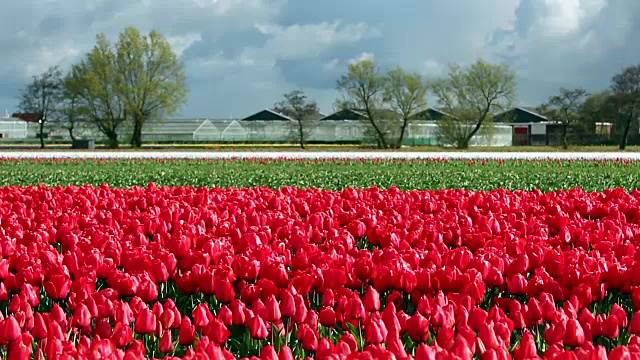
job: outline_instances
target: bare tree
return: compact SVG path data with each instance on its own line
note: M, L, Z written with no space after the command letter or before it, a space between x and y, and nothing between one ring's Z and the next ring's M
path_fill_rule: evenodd
M72 81L72 74L68 73L62 81L63 85L60 102L57 110L58 114L56 117L60 127L66 130L72 140L77 140L74 131L79 129L86 121L85 117L86 109L82 104L80 95L70 84Z
M294 120L296 123L293 129L292 134L297 140L301 148L304 149L309 135L311 122L315 120L319 110L316 102L308 99L302 90L294 90L284 95L284 99L274 105L273 110Z
M612 83L611 88L613 93L610 100L615 105L622 116L624 128L620 143L619 150L625 150L632 121L640 116L640 63L639 65L626 67L620 74L615 75L612 79Z
M391 70L387 75L386 85L384 89L384 101L390 104L390 108L401 116L401 126L394 148L401 148L408 127L415 114L426 109L427 105L427 94L428 86L419 73L407 73L400 67Z
M450 65L450 70L447 79L436 81L431 87L433 92L441 104L451 116L447 116L438 122L438 131L441 141L454 145L459 148L467 148L472 138L484 126L492 126L493 114L506 110L516 100L516 88L515 73L506 65L496 65L488 63L483 60L479 60L468 68L464 68L458 65Z
M568 149L568 137L569 129L580 119L580 109L589 95L586 90L581 88L573 89L560 88L560 94L558 95L551 96L547 102L540 107L539 111L543 114L558 122L562 125L562 143L564 149Z
M41 74L33 77L31 82L24 87L21 94L19 106L20 111L33 114L37 114L39 125L39 131L38 136L40 139L40 144L41 148L45 148L44 137L44 125L55 112L61 97L62 84L61 80L62 76L58 66L53 66Z
M379 147L387 148L389 143L387 136L386 123L395 119L386 119L383 110L383 95L387 78L381 75L377 66L373 60L366 59L350 64L346 75L341 76L337 83L337 89L341 93L341 97L337 102L337 108L342 109L355 110L364 114L365 130L368 125L373 129L376 141Z

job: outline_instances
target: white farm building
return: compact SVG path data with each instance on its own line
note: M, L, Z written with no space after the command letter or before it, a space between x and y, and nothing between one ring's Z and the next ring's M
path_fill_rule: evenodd
M143 139L144 143L165 142L208 142L212 143L241 142L279 143L296 141L295 132L296 122L285 115L266 109L241 119L177 118L158 121L150 121L143 126ZM362 112L346 110L327 115L319 113L308 123L309 131L307 141L317 143L358 143L365 142L367 122ZM404 137L404 145L437 145L436 137L438 116L447 115L437 109L428 109L429 120L412 120ZM0 135L10 138L37 138L38 122L25 122L19 119L0 119ZM496 123L491 135L478 135L472 139L471 144L477 146L511 146L513 132L511 124ZM45 124L45 135L48 140L70 141L69 131L59 123L51 121ZM77 124L73 131L75 138L100 140L104 137L92 126ZM119 129L120 142L127 142L131 130L127 125Z

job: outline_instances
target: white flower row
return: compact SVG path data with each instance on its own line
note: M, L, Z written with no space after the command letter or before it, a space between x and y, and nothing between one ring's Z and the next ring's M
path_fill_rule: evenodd
M352 151L338 152L334 151L318 152L266 151L261 152L245 151L112 151L101 151L0 151L0 158L20 158L24 159L35 158L78 158L141 159L155 158L166 159L222 159L245 158L280 159L407 159L467 159L471 160L482 159L522 159L526 160L535 159L563 160L576 159L599 160L640 160L640 153L630 152L484 152L462 151L440 152L399 152L369 151Z

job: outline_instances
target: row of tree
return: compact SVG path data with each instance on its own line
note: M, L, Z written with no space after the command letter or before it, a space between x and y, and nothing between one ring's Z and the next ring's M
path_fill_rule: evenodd
M104 34L98 34L96 46L65 74L56 66L37 76L23 89L19 106L21 112L36 117L40 123L39 134L41 147L44 148L44 127L46 122L55 122L68 131L71 138L75 140L74 131L78 124L89 124L104 135L110 147L118 147L120 140L118 136L122 127L131 128L130 144L134 147L140 147L142 143L142 127L147 121L159 119L175 114L187 101L186 75L182 64L166 39L158 32L152 31L147 35L142 35L135 27L128 27L120 35L118 41L113 45Z
M447 78L429 84L421 74L405 72L401 67L397 67L383 74L375 62L368 59L349 64L346 75L341 76L337 83L337 89L340 95L334 106L335 110L352 110L361 114L366 136L380 148L400 148L412 121L428 119L427 104L427 94L430 90L437 98L444 112L449 115L439 120L438 140L442 143L454 145L465 149L474 135L483 130L490 130L494 114L505 110L515 102L516 96L515 74L507 65L494 65L481 60L466 68L452 64ZM317 104L307 98L301 90L296 90L284 95L286 99L275 104L273 109L295 120L297 124L295 131L299 145L304 148L307 135L312 124L313 117L317 112Z
M349 65L347 72L336 83L341 98L335 104L336 110L344 109L357 111L364 115L361 119L370 139L380 147L384 148L401 146L411 121L427 120L427 93L432 93L445 116L437 121L437 135L439 143L467 149L472 138L477 134L483 132L490 134L494 123L494 116L511 108L517 100L515 73L506 64L490 64L480 59L469 67L451 65L445 78L429 83L418 73L406 73L400 66L383 75L373 60L363 60ZM601 92L590 94L582 88L570 89L562 88L537 108L540 113L559 125L562 131L560 135L562 145L565 149L569 147L570 137L593 139L597 123L613 122L613 136L617 136L620 149L625 150L632 129L640 130L640 65L626 67L612 78L610 88ZM298 143L303 147L313 114L317 112L317 105L306 97L300 89L285 95L285 99L274 106L274 110L289 116L297 121L296 132Z
M118 147L122 128L130 129L129 143L134 147L142 146L142 128L145 123L174 115L187 101L187 90L184 66L165 38L155 30L144 36L135 27L128 27L113 45L104 34L98 34L95 47L65 74L56 66L35 77L23 90L19 107L22 112L36 116L40 123L39 136L44 148L44 124L53 120L69 132L70 138L75 139L74 130L80 124L88 124L102 133L111 147ZM477 133L492 131L495 115L511 108L517 100L515 72L505 64L493 64L480 60L467 67L451 64L446 78L429 82L420 74L407 72L398 66L384 74L373 60L362 60L348 65L347 72L336 81L339 97L334 106L336 110L352 110L360 114L366 138L381 148L397 148L401 146L412 121L428 119L427 104L428 92L436 99L445 116L437 121L439 143L466 148ZM590 95L583 89L562 89L539 107L539 111L562 125L562 143L567 148L571 133L593 133L596 122L614 121L620 137L620 148L625 149L631 128L638 126L640 111L640 65L628 67L613 77L610 90ZM313 122L319 112L317 104L306 96L302 90L293 90L272 108L294 120L291 129L293 138L304 148Z
M627 145L631 129L638 130L640 118L640 65L630 66L612 78L610 88L601 92L590 94L583 88L577 88L573 89L561 88L558 94L552 96L538 108L539 112L547 116L560 124L562 129L561 137L563 148L568 148L570 135L587 136L594 134L597 123L609 122L613 123L613 133L619 137L619 149L624 150Z

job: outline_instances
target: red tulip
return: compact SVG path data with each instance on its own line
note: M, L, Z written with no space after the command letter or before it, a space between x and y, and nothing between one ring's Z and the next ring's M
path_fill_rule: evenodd
M429 336L429 323L427 319L423 317L420 313L416 313L408 320L406 326L406 330L409 334L412 339L417 342L422 342L426 341Z
M236 299L236 300L232 301L230 305L230 308L232 312L232 317L233 325L241 325L245 323L245 311L244 313L245 308L243 303Z
M315 330L313 330L307 327L306 328L302 327L299 329L306 329L306 331L302 331L302 339L301 337L302 344L302 348L307 351L316 351L318 347L318 336Z
M34 315L34 327L32 331L32 335L37 339L43 339L47 337L48 331L48 326L47 321L46 321L44 316L40 312L36 312Z
M347 228L351 235L357 239L361 238L365 235L366 231L366 226L363 222L356 220L357 221L350 222Z
M566 328L563 340L564 344L567 346L575 347L583 345L585 341L585 335L583 330L580 324L577 320L573 319L569 319L566 324Z
M119 322L115 324L113 331L111 335L111 340L115 343L117 347L122 348L129 344L133 339L133 330L128 326Z
M616 303L614 303L610 311L610 316L614 316L618 321L618 327L622 328L626 328L627 326L628 320L628 316L626 311L621 306Z
M134 355L136 355L136 358L144 358L146 354L146 349L142 341L138 340L132 340L131 344L127 350L127 353L131 352Z
M2 337L4 341L11 342L17 340L21 336L22 332L17 320L14 316L9 316L0 323L3 326L0 326Z
M600 327L600 331L601 335L608 338L613 339L617 338L619 335L619 324L618 326L619 320L615 316L611 315L605 319L602 323Z
M204 329L204 334L209 337L210 340L219 345L223 345L227 340L231 334L227 327L218 319L213 319L207 326L205 330Z
M609 353L608 358L609 359L615 360L632 359L632 357L630 353L629 348L625 346L620 346L615 348Z
M196 338L195 332L195 328L192 324L190 318L186 316L184 316L181 321L180 327L178 332L179 336L178 343L183 346L187 346L192 344L195 342Z
M383 342L386 338L388 333L386 328L384 324L381 319L379 314L375 314L367 323L365 326L365 339L368 344L378 344Z
M274 295L270 295L267 299L265 306L265 310L264 319L269 322L274 322L280 320L282 316L280 311L280 307L278 302Z
M155 315L152 311L145 307L136 317L134 331L139 334L151 334L155 332L157 328L157 319Z
M321 325L330 327L335 325L336 323L336 316L335 311L331 308L325 307L320 311L319 316L319 321Z
M298 296L296 296L296 312L293 318L294 323L299 323L303 322L306 318L308 313L308 310L306 306L302 297L298 294Z
M421 343L418 347L416 351L415 360L435 360L436 358L436 351L432 348L428 346L423 343Z
M96 326L94 331L94 335L98 336L101 338L107 338L111 337L112 331L112 329L108 319L104 318L102 318L96 322Z
M71 283L70 279L66 276L61 274L55 274L50 277L49 280L44 282L43 284L48 296L55 300L61 300L66 298L69 292L71 287Z
M223 306L222 306L218 312L217 318L227 327L232 325L233 323L233 314L231 310L225 305Z
M271 345L266 345L262 350L260 356L260 360L279 360L279 358L275 348Z
M485 324L486 324L487 319L487 315L488 316L486 311L480 308L473 308L469 313L469 317L468 322L469 326L475 331L479 331L481 327Z
M527 279L521 274L514 274L516 275L512 276L508 283L508 290L510 294L519 295L528 293L527 292Z
M216 282L215 295L217 300L222 303L229 304L235 299L236 295L234 288L232 283L226 280Z
M73 318L73 326L81 328L89 326L91 323L91 315L87 306L82 303L78 305L74 311Z
M175 350L175 347L173 343L171 334L171 330L166 330L160 339L159 348L158 348L160 352L167 353L171 352Z
M450 350L452 355L458 356L458 358L465 359L469 359L473 357L473 353L471 349L466 341L463 337L457 336L452 345Z
M290 347L287 345L285 345L280 349L279 358L277 359L282 360L294 360L294 356L292 351Z
M638 311L633 314L631 322L629 326L628 331L630 334L640 334L640 311Z
M257 339L266 339L268 335L268 330L262 318L258 316L254 316L254 317L250 319L248 325L250 330L250 334L252 338Z
M322 306L333 307L335 304L335 300L334 293L331 289L327 289L322 295L323 303L322 301Z
M453 328L446 326L448 327L443 327L439 329L436 339L437 345L447 350L451 348L455 339L455 332Z
M141 283L137 290L137 294L145 303L150 303L156 300L158 296L158 288L156 284L150 281L146 281Z
M348 311L347 316L351 319L356 319L354 320L363 319L366 317L366 311L362 302L359 298L355 297L357 298L352 298L348 303Z
M347 345L349 349L349 353L354 352L358 350L358 345L357 341L354 336L350 333L346 333L339 339L339 343L343 343Z
M282 317L292 317L296 314L296 309L295 300L293 294L287 289L281 290L281 300L280 311Z
M380 295L373 287L369 287L365 293L362 302L366 311L369 312L380 311Z
M18 360L27 359L31 358L32 350L32 346L27 346L22 342L10 347L8 353L7 360Z
M210 321L213 317L207 305L202 303L195 308L192 314L194 321L194 325L199 328L203 328L207 326Z

